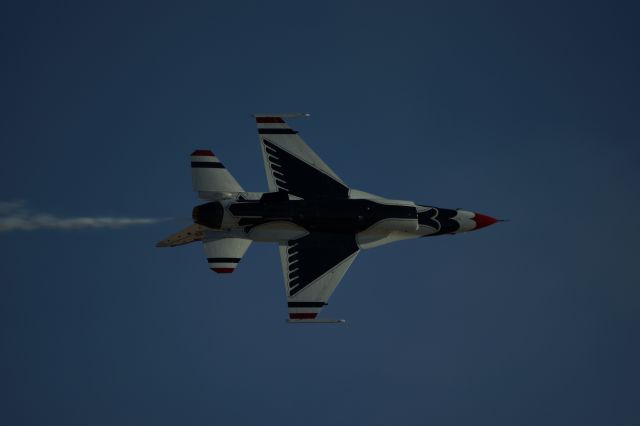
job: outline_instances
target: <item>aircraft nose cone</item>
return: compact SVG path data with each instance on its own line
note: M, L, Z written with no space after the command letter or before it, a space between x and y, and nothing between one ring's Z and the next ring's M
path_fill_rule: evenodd
M498 220L492 217L483 214L477 213L475 213L475 215L473 219L474 220L476 224L476 228L474 229L479 229L493 224L497 222Z

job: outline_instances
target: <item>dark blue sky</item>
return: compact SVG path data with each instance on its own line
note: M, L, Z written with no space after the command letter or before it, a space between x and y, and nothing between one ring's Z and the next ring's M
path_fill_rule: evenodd
M177 222L115 230L0 232L0 423L8 425L200 425L204 424L405 425L640 425L640 350L639 197L640 165L639 9L630 2L199 2L20 3L0 5L1 63L0 71L0 202L25 200L32 210L62 216L188 217L194 203L187 155L195 148L212 148L247 190L267 190L252 111L310 111L313 118L295 123L302 136L349 185L367 191L444 207L460 207L512 220L475 233L404 242L361 253L338 289L324 315L349 320L344 326L292 326L285 324L286 308L277 246L254 244L233 276L216 276L208 270L200 244L160 251L153 244L187 223Z

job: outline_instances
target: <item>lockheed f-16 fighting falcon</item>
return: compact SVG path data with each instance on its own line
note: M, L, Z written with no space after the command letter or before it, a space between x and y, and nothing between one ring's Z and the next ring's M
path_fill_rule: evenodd
M158 243L157 247L172 247L202 240L209 267L213 272L225 274L233 272L253 241L278 243L288 305L289 323L338 322L344 321L316 318L360 251L402 240L477 230L499 221L489 216L459 209L447 209L406 201L389 199L351 188L319 157L284 120L290 118L305 117L309 114L254 114L270 192L246 192L213 152L202 148L191 153L192 187L206 203L196 206L192 213L194 224Z

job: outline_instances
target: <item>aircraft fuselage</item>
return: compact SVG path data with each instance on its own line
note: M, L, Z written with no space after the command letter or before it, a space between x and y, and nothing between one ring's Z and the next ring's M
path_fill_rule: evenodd
M193 211L193 221L214 231L230 232L257 241L277 242L290 240L309 232L346 233L358 235L361 248L368 248L371 242L391 238L397 240L470 231L492 224L496 220L473 212L458 209L454 210L421 205L408 201L389 200L379 197L374 198L338 199L290 199L286 193L277 192L273 193L248 193L231 200L215 201L195 207Z

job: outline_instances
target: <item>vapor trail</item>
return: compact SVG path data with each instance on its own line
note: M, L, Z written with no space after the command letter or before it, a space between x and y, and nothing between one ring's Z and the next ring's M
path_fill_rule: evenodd
M117 228L158 223L168 219L152 218L110 217L78 217L62 218L54 215L43 213L33 212L27 209L24 201L13 201L11 202L0 202L0 232L19 231L26 231L42 229L75 230L80 229Z

